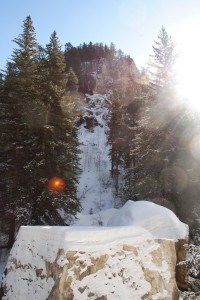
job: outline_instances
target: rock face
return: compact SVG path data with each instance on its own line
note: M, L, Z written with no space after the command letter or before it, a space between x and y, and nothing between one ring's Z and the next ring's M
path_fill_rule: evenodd
M21 227L16 241L11 251L10 257L7 265L6 274L4 281L4 300L9 299L16 299L25 300L30 299L41 300L50 299L54 300L89 299L106 299L113 300L118 299L135 300L148 299L167 300L178 299L178 292L175 275L175 271L177 259L175 240L134 238L114 239L119 228L102 228L90 230L79 227L75 227L71 228L63 227L58 228L54 227L39 227ZM103 244L102 241L105 235L105 240ZM126 231L126 227L120 229Z
M184 245L188 244L188 240L182 239L180 239L180 240L176 242L176 252L177 256L176 273L176 278L177 284L180 290L187 290L189 286L187 278L188 277L186 265L184 263L186 260L186 250L184 246Z
M111 89L113 89L117 87L121 89L122 95L130 84L130 81L134 82L137 81L138 72L136 66L134 62L131 58L129 59L121 57L112 59L106 58L97 59L89 62L83 62L81 65L81 76L79 82L80 87L82 91L87 92L94 91L98 93L104 93Z
M117 252L113 251L112 248L98 255L94 252L83 252L69 251L64 255L69 261L62 271L62 275L50 294L48 299L125 299L177 299L177 289L173 269L176 260L176 256L171 257L171 253L174 253L174 244L170 241L148 241L142 246L136 246L124 244L119 247ZM147 255L150 261L146 261ZM142 251L145 256L141 257ZM144 247L146 248L144 252Z

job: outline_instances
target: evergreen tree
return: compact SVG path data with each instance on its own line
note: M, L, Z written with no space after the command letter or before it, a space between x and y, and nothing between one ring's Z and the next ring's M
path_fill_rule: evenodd
M69 71L67 77L67 86L66 84L67 90L72 91L76 91L78 87L78 79L75 73L71 67L70 66Z
M2 97L3 86L4 82L3 79L3 75L1 71L0 73L0 96ZM1 99L1 98L0 97L0 99Z
M150 80L150 84L153 90L156 94L160 93L164 89L170 89L174 84L174 72L173 67L177 57L177 54L175 54L175 45L172 41L170 36L168 34L163 26L162 27L158 36L158 41L155 41L155 44L153 46L153 55L150 56L150 60L148 64L149 66Z
M3 172L5 180L4 188L7 200L8 208L14 211L18 219L22 218L26 224L30 219L31 200L34 192L34 180L33 163L35 152L35 144L36 134L35 130L38 124L40 113L38 104L37 89L38 75L37 71L38 61L38 47L31 18L29 15L24 22L23 27L23 32L13 41L17 44L17 48L13 51L12 60L7 65L4 88L4 100L6 107L6 112L4 120L7 128L4 134L3 156L5 159L5 167Z
M64 54L66 66L66 72L68 72L71 66L77 76L81 75L80 74L80 72L81 58L80 47L73 47L71 43L66 43L65 46L65 50Z
M114 58L114 57L116 53L116 48L114 43L112 42L111 41L110 48L110 54L109 52L110 57Z
M67 77L65 71L65 64L63 52L62 53L61 48L59 40L56 32L54 31L51 36L50 38L50 42L47 46L47 63L48 71L49 87L51 88L50 92L50 96L47 101L51 104L57 102L55 103L59 103L61 95L64 93L66 84Z
M166 199L170 201L168 205L175 208L179 216L183 216L179 199L183 189L179 182L180 178L184 183L184 175L185 171L180 166L180 156L184 151L185 146L180 141L179 136L184 126L185 114L177 103L176 95L174 92L174 82L173 63L175 62L174 45L163 26L159 36L159 42L156 43L157 47L153 46L154 54L151 65L154 69L152 80L149 85L154 89L150 94L147 92L145 99L143 112L140 117L137 128L136 127L134 137L130 151L134 156L136 160L134 167L130 171L130 184L133 189L129 189L129 194L131 191L133 199Z
M114 173L118 174L119 170L119 167L122 162L124 143L122 132L123 121L122 120L122 110L119 98L118 92L114 90L112 97L111 115L109 123L109 132L108 141L111 147L110 154L112 167L111 168L111 174L113 177Z
M148 89L144 89L143 84L138 84L136 85L126 91L126 97L128 104L126 104L123 112L124 114L124 121L126 128L124 131L124 137L126 141L126 147L124 155L124 162L125 160L124 169L124 175L122 187L123 200L121 201L125 202L130 199L134 199L135 200L139 199L135 189L136 179L136 168L140 160L142 154L140 153L142 144L145 141L141 137L141 133L146 132L143 126L144 116L144 112L149 101L147 101L148 93Z
M14 64L16 72L19 92L22 94L23 98L25 98L27 105L30 105L31 98L36 95L37 81L38 54L38 43L37 45L35 30L30 16L28 16L24 22L23 27L23 33L18 36L20 37L15 38L14 41L17 45L19 47L15 49L12 56L12 60ZM27 89L28 93L26 94Z
M14 212L19 224L65 224L59 212L65 213L67 223L71 214L75 214L79 206L76 196L76 171L78 162L76 129L72 120L62 112L60 102L66 86L65 62L56 33L54 32L46 49L38 47L31 19L29 15L23 23L23 33L14 40L18 47L13 53L12 61L8 63L3 82L0 87L1 99L1 105L3 112L0 122L1 148L1 167L0 183L1 187L0 200L3 204L6 211ZM48 184L53 176L58 179L52 184Z
M42 129L38 146L41 150L39 154L39 166L37 170L39 186L39 192L33 207L32 217L33 222L37 224L41 222L60 225L65 224L59 213L62 210L66 215L66 221L69 222L70 214L75 214L80 207L76 196L76 173L78 161L78 157L76 129L73 120L69 119L69 115L64 114L62 110L61 103L62 96L65 90L67 77L65 71L65 63L64 58L56 32L54 30L46 49L46 57L41 65L41 70L43 70L43 77L41 81L42 91L45 91L42 96L42 100L46 108L45 124ZM52 178L58 178L57 182L62 182L63 189L55 193L55 186L51 189L47 189L47 183L52 181Z

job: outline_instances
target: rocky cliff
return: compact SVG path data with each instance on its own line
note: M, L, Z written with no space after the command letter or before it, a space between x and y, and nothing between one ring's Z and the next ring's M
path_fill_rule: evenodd
M121 92L123 96L128 88L132 85L137 83L138 77L138 71L135 64L133 60L126 57L116 57L111 59L109 58L103 58L97 59L87 62L81 62L81 74L79 79L80 89L85 92L92 92L94 91L98 93L106 93L108 90L117 88Z

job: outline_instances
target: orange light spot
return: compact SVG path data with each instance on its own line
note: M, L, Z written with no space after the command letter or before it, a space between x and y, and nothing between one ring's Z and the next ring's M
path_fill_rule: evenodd
M65 188L65 184L62 178L56 177L54 177L50 179L48 183L48 190L54 193L61 193L63 192Z

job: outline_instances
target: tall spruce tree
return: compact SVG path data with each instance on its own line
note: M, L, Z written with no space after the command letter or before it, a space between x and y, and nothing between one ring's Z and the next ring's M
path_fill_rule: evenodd
M178 201L180 191L178 179L185 172L181 172L179 166L179 156L182 146L179 139L180 131L183 125L182 120L182 115L180 107L178 107L176 95L174 92L174 75L173 68L176 58L174 51L174 44L163 26L159 35L158 40L153 47L154 55L152 55L150 64L152 75L150 84L151 90L150 94L146 94L145 106L134 135L131 151L137 159L135 166L131 171L132 185L132 197L138 199L166 199L170 201L169 206L175 206L177 212L181 210ZM172 188L173 184L178 188Z
M126 169L126 174L124 188L125 198L138 200L143 199L148 199L162 205L166 206L174 211L182 221L189 223L194 239L195 237L195 232L199 232L199 226L198 221L200 213L199 196L200 188L199 183L200 179L199 164L199 124L199 113L196 114L186 106L180 103L175 91L175 76L173 67L177 57L175 53L175 45L163 26L157 40L153 47L154 54L151 56L150 69L151 73L150 80L150 94L145 87L146 93L143 103L143 110L136 125L130 129L133 131L133 138L130 149L130 154L135 160L132 166ZM199 243L199 239L194 241Z
M108 143L109 143L111 147L110 151L111 163L111 175L113 176L115 172L118 173L119 165L121 164L122 154L122 125L122 114L120 102L119 97L118 91L114 91L112 96L111 115L109 123L109 130Z
M38 75L37 71L38 61L38 47L35 35L35 32L30 15L23 22L23 32L14 41L17 46L12 55L12 61L8 63L6 72L4 88L4 100L6 104L6 112L5 121L7 124L7 129L4 136L4 156L7 166L4 170L5 180L5 190L7 202L9 209L15 211L16 217L23 219L25 223L30 222L31 200L34 193L33 164L35 153L35 146L34 144L36 136L35 130L39 115L37 91L37 87Z
M174 86L174 66L177 56L175 52L175 45L172 40L171 38L165 29L163 25L158 36L158 40L154 42L153 49L153 53L154 54L150 55L150 60L148 64L149 65L150 81L150 85L154 92L154 93L159 94L157 93L163 92L163 89L169 89Z
M61 217L61 212L66 214L66 222L69 221L69 214L75 214L79 208L79 204L76 198L76 172L78 160L77 155L77 146L76 129L72 120L63 114L60 102L66 86L66 79L64 58L55 31L46 49L38 46L31 18L28 16L23 24L23 32L14 41L17 45L12 56L12 61L8 62L4 80L1 86L1 99L3 107L3 114L0 122L1 146L1 171L0 179L1 189L0 198L6 211L14 212L19 224L66 224ZM53 186L48 183L52 177L59 178Z
M76 195L76 173L78 161L78 157L76 129L74 123L66 113L64 114L62 110L61 103L62 96L65 90L67 78L65 71L65 65L64 58L56 32L54 31L46 48L46 57L41 65L41 70L43 74L43 77L41 81L42 90L46 92L42 95L42 100L46 108L45 124L41 132L40 137L41 137L39 147L42 150L40 159L41 163L38 169L38 175L40 179L40 192L34 204L34 207L32 215L33 222L38 223L44 222L52 224L65 224L60 215L61 209L66 215L66 221L69 222L70 214L75 214L80 207ZM58 193L53 190L47 188L47 183L52 181L52 178L60 178L63 183L63 190ZM43 212L41 216L41 206Z
M67 77L67 86L66 84L67 90L72 91L77 91L78 87L78 79L74 71L73 70L71 66L69 69L69 71Z

